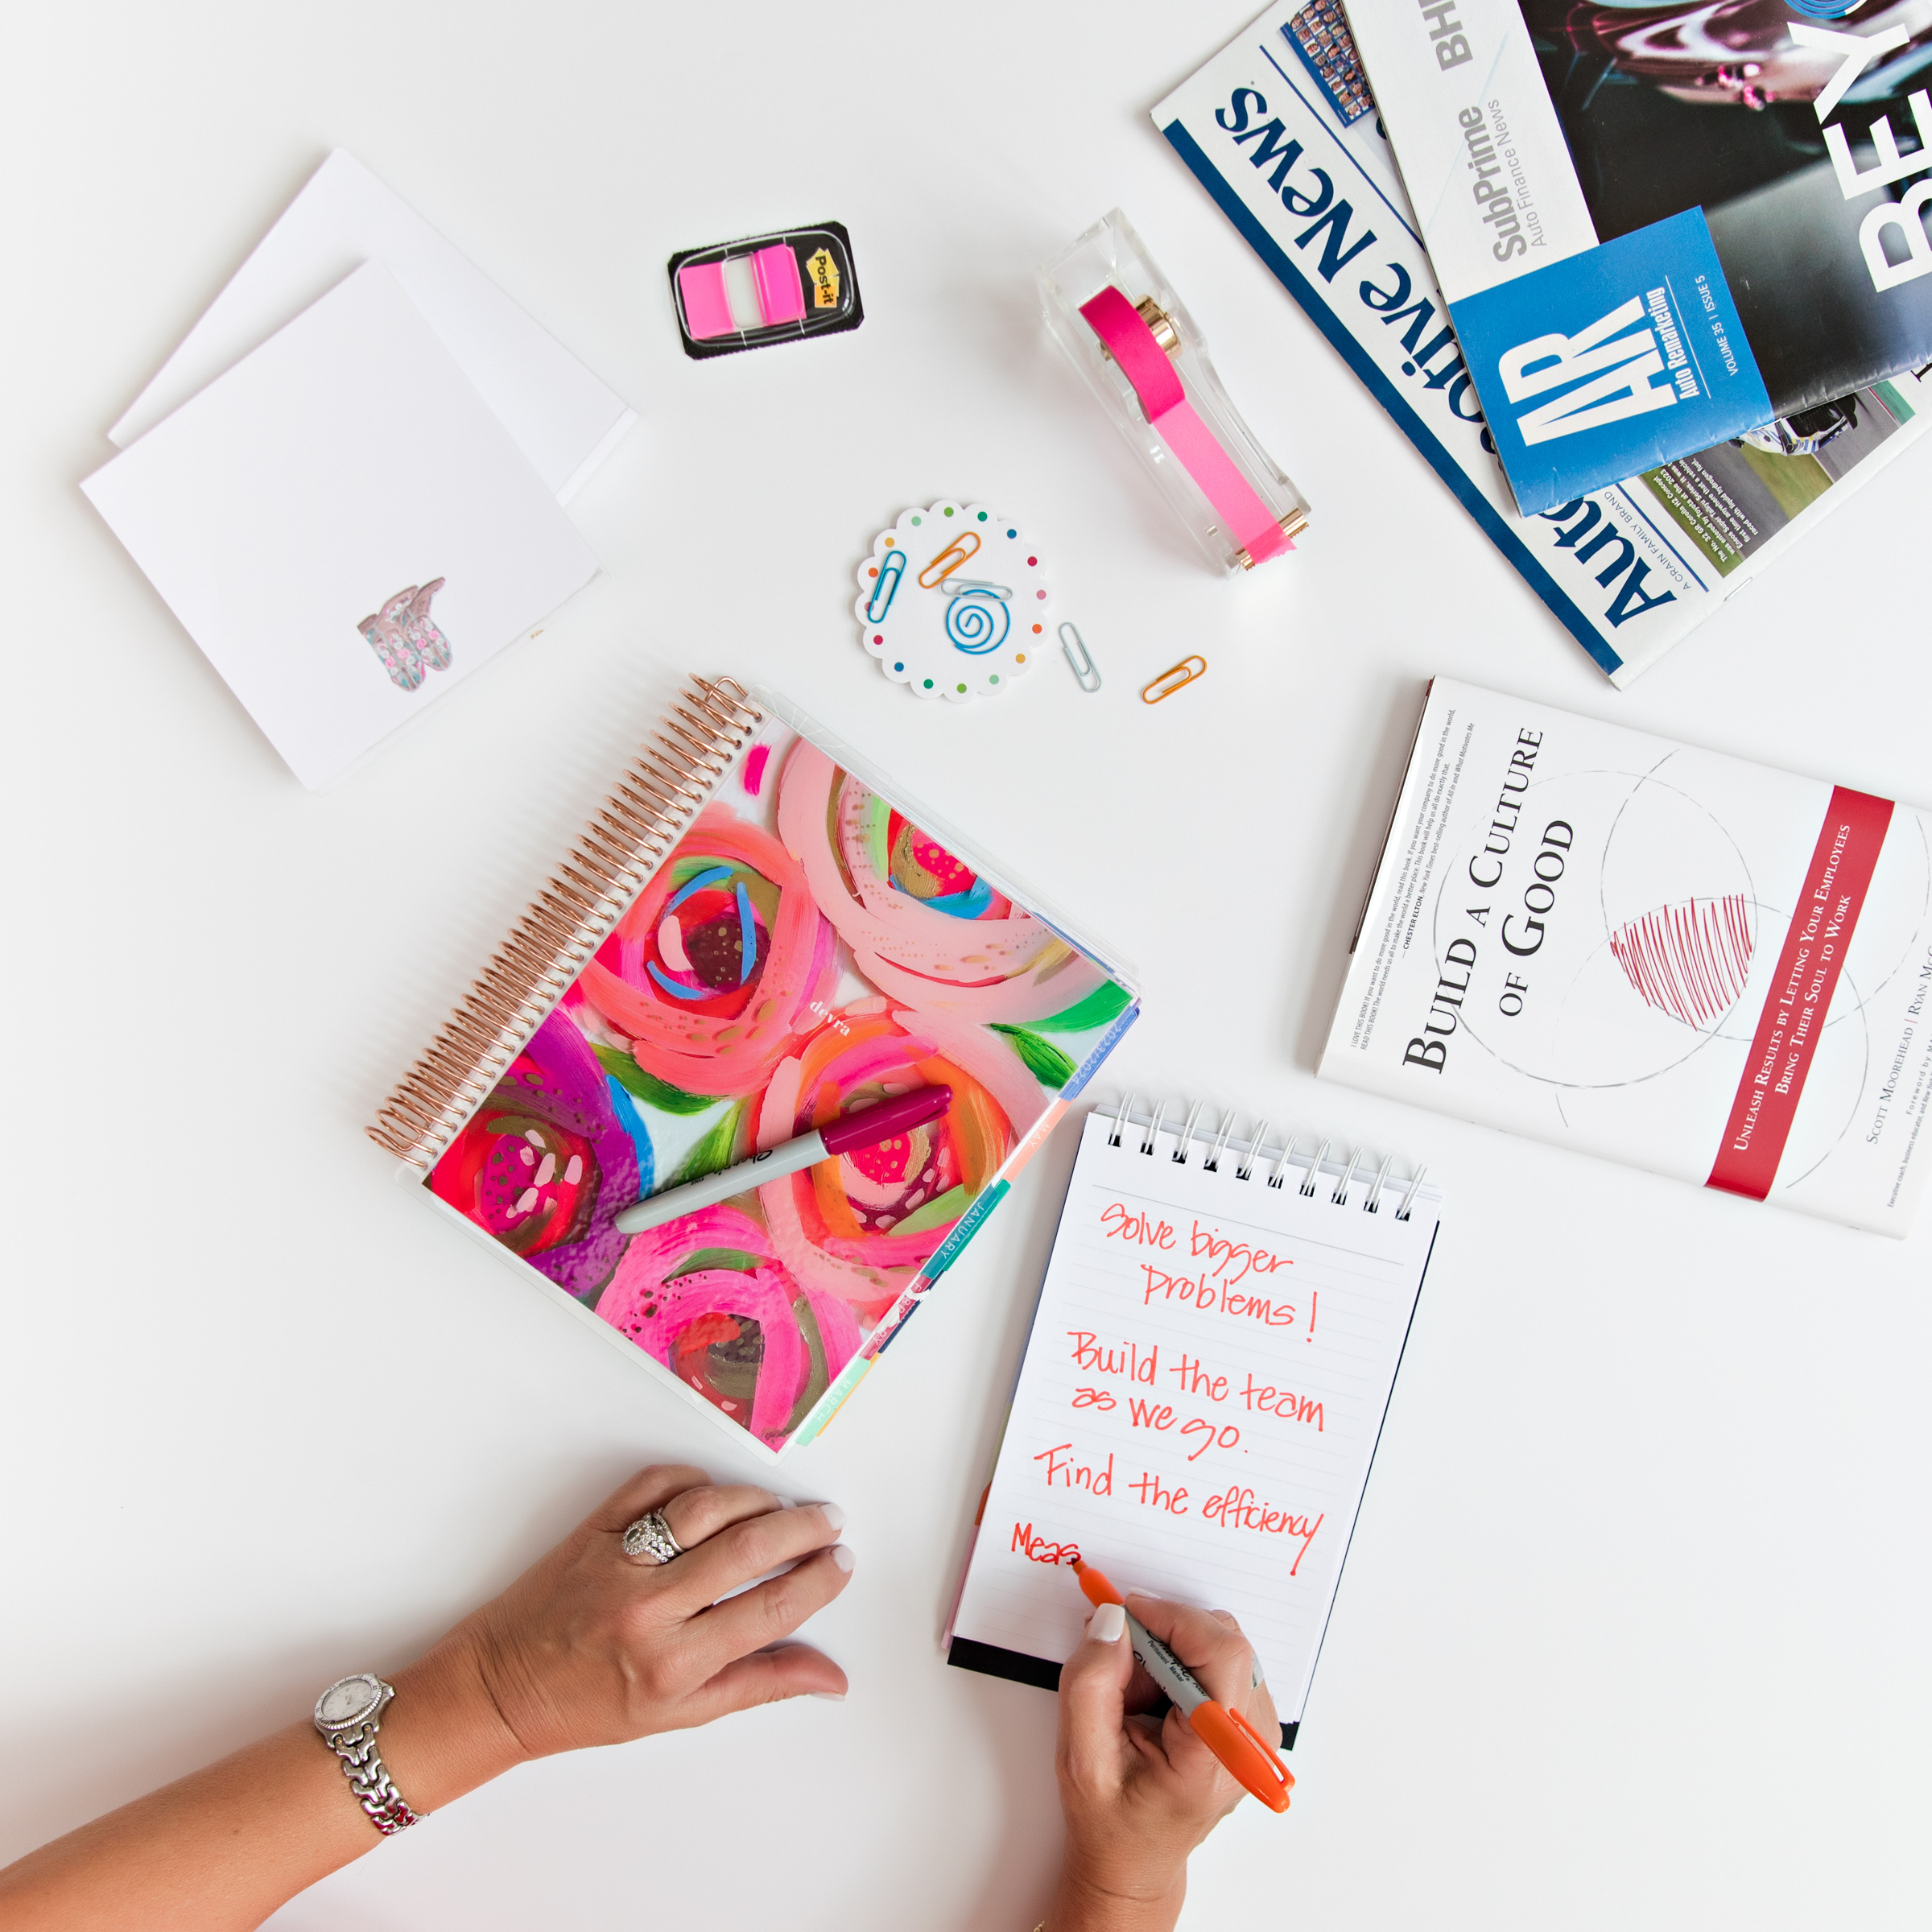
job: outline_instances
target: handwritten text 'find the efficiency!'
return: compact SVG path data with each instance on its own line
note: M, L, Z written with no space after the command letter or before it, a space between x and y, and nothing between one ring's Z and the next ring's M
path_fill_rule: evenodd
M1294 1575L1326 1517L1292 1509L1236 1480L1203 1497L1179 1478L1215 1451L1216 1463L1242 1450L1244 1430L1326 1430L1323 1402L1259 1377L1233 1360L1257 1328L1278 1338L1297 1331L1312 1343L1319 1316L1319 1292L1300 1297L1289 1286L1293 1258L1226 1236L1194 1219L1184 1236L1173 1223L1114 1200L1100 1208L1097 1233L1121 1260L1120 1285L1129 1290L1123 1311L1190 1312L1199 1320L1198 1342L1177 1349L1172 1340L1149 1340L1076 1329L1064 1333L1074 1377L1067 1406L1073 1416L1107 1416L1111 1428L1147 1432L1148 1446L1139 1475L1128 1480L1111 1447L1103 1457L1080 1446L1077 1422L1067 1439L1042 1448L1032 1458L1049 1492L1080 1490L1092 1496L1128 1498L1166 1518L1191 1517L1229 1534L1278 1535L1301 1543L1289 1574ZM1037 1534L1031 1521L1013 1524L1011 1550L1038 1563L1072 1563L1079 1546Z

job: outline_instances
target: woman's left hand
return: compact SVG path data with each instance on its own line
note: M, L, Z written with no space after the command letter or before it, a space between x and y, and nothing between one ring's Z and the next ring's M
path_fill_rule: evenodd
M782 1641L844 1590L852 1567L852 1552L836 1542L844 1517L834 1505L785 1508L773 1493L753 1486L712 1486L696 1468L662 1465L641 1471L505 1591L467 1617L425 1657L395 1676L398 1695L384 1729L405 1760L434 1737L514 1761L696 1725L746 1707L804 1695L842 1698L848 1682L840 1667L810 1646ZM625 1554L621 1538L626 1525L656 1509L685 1553L662 1565ZM471 1723L460 1722L452 1701L471 1705ZM789 1563L792 1568L747 1589L753 1579Z

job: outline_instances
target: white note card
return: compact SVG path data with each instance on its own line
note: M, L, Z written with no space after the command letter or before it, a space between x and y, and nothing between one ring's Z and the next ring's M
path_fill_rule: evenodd
M378 262L389 270L553 493L566 502L636 420L628 405L353 156L338 149L326 159L109 436L118 447L126 448L365 262Z
M1077 1552L1121 1586L1235 1614L1257 1650L1284 1728L1298 1724L1438 1224L1439 1195L1358 1162L1291 1158L1196 1140L1146 1129L1095 1112L1088 1119L952 1632L953 1662L1037 1682L1080 1642L1089 1608L1068 1567Z
M304 785L319 788L497 651L528 631L597 573L597 559L530 464L386 267L367 262L83 483L84 490Z

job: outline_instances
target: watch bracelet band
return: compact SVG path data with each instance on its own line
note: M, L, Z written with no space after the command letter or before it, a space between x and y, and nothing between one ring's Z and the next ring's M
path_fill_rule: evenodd
M352 1790L374 1827L385 1836L419 1822L421 1817L404 1800L378 1754L376 1740L379 1724L365 1719L354 1726L326 1735L325 1740L340 1758Z

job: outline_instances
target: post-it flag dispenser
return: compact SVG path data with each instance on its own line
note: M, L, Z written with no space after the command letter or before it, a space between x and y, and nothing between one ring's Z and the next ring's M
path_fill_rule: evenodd
M1045 264L1038 274L1048 327L1151 473L1170 505L1215 564L1231 576L1287 551L1308 521L1308 506L1292 481L1270 458L1224 391L1198 327L1122 213L1116 208Z

